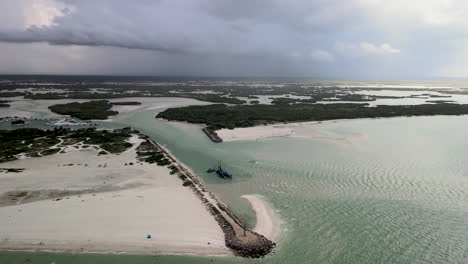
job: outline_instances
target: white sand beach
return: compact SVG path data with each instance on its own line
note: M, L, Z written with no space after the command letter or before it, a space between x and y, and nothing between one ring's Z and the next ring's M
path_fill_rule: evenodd
M239 141L261 141L274 138L285 137L293 138L314 139L330 141L334 141L342 143L351 143L352 139L364 136L363 134L350 134L349 136L341 138L331 137L327 135L323 135L317 127L317 125L328 123L344 122L345 121L358 120L356 119L341 119L337 120L332 120L319 122L315 121L307 122L285 123L250 127L230 129L222 129L215 131L224 142Z
M256 214L256 224L253 230L254 231L276 242L280 234L280 222L279 218L275 213L271 207L258 195L244 195L240 197L247 199L250 203L252 207Z
M224 243L224 235L220 227L191 189L182 186L182 181L175 175L170 175L170 169L152 164L140 163L136 160L135 148L141 140L135 136L130 140L135 145L130 149L118 155L97 155L98 151L93 148L67 147L66 153L36 158L27 158L1 164L1 168L26 168L22 173L0 173L0 197L8 198L8 192L27 191L33 199L25 200L19 199L14 204L0 203L0 250L33 250L79 252L106 252L140 254L174 254L221 255L230 254ZM149 240L147 234L152 236Z
M277 137L284 137L291 136L296 133L293 128L282 124L277 125L271 125L251 127L230 129L222 129L215 131L218 135L224 142L237 141L252 141L265 139Z
M312 138L320 137L320 134L315 130L313 128L314 125L319 124L319 122L298 122L296 123L285 123L269 125L258 126L242 128L228 129L222 129L216 131L218 135L222 138L224 142L237 141L253 141L264 140L272 138L283 137L289 137Z

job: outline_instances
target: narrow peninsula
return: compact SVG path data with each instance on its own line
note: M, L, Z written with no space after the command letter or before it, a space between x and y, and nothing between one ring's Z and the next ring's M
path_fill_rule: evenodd
M199 179L194 175L166 149L138 131L131 128L108 130L99 130L95 128L74 129L60 128L45 130L34 128L23 128L14 130L0 130L1 147L0 158L0 179L4 183L0 188L0 214L5 216L0 219L0 250L26 250L78 252L106 252L142 254L174 254L221 255L231 253L242 257L259 258L271 253L276 243L251 229L245 229L245 224L230 211L225 205L203 186ZM59 232L50 232L51 227Z

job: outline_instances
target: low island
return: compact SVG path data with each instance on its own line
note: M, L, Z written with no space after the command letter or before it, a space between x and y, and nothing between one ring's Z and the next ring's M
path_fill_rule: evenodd
M132 105L141 105L141 102L133 101L125 101L121 102L112 102L109 104L114 105L121 105L125 106Z
M85 102L81 103L75 102L64 104L56 104L49 107L50 110L58 114L65 115L69 115L83 120L102 119L106 119L110 116L119 114L117 113L119 112L111 110L113 104L106 100L97 100L93 101Z
M172 108L167 109L159 113L156 117L170 120L201 124L205 125L204 131L212 141L218 143L223 141L216 133L217 130L249 127L279 123L292 122L320 121L342 119L370 118L412 116L451 115L461 115L468 114L468 104L454 104L441 102L443 103L415 105L381 105L374 107L369 107L368 104L345 103L323 104L284 104L262 105L238 105L230 106L222 104L218 104Z
M9 102L11 101L4 100L0 100L0 107L10 107L10 106Z

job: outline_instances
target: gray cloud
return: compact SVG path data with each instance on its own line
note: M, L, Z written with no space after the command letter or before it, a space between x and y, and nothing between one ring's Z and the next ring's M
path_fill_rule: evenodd
M175 47L158 43L155 41L146 41L123 34L117 33L101 32L90 30L62 30L56 27L37 27L33 26L23 31L6 31L0 32L0 40L4 42L17 43L24 43L45 42L54 45L69 45L92 46L106 46L133 49L138 49L159 51L171 53L182 53L184 51Z
M455 43L468 43L466 32L468 26L459 10L466 10L462 0L455 0L450 8L438 9L438 0L414 0L408 5L406 1L318 0L253 0L249 1L227 0L137 0L133 1L123 0L3 0L0 5L0 49L9 49L10 53L0 52L0 72L21 71L21 64L25 70L58 73L173 74L208 75L260 75L307 76L319 78L407 78L410 73L415 78L434 76L445 69L452 69L452 60L463 69L465 65L460 65L460 53L468 59L467 45ZM47 24L42 20L50 14L58 12L62 15L51 16ZM429 60L437 53L437 65ZM411 71L406 70L407 65L411 65ZM43 58L37 58L42 54L48 54ZM126 62L118 64L117 59Z
M215 1L94 1L84 0L80 1L62 0L61 2L72 6L75 11L67 11L64 16L57 16L53 21L54 25L33 26L23 30L0 30L0 41L24 43L33 42L45 42L56 45L108 46L135 49L143 49L167 52L252 54L259 52L277 53L283 51L287 52L288 47L304 46L325 32L330 33L332 21L335 17L329 14L321 15L319 4L308 1L295 1L289 5L282 1L270 1L264 0L242 1L225 0ZM320 25L315 20L324 15Z

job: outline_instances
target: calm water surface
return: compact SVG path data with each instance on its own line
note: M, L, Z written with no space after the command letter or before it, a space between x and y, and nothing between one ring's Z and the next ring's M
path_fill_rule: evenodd
M468 263L468 116L452 117L423 117L327 122L313 126L311 131L315 138L280 138L263 141L214 144L195 126L174 124L154 119L156 109L127 115L110 125L115 126L132 125L167 147L184 163L190 167L205 181L208 188L216 193L240 216L252 225L255 221L255 217L247 202L239 197L243 194L260 194L269 202L281 219L283 231L275 254L261 260L247 260L234 257L213 257L213 263L436 263ZM151 256L125 256L77 255L38 253L0 253L0 263L116 263L211 263L208 257ZM206 169L221 160L226 168L235 175L233 181L226 181L205 173Z

